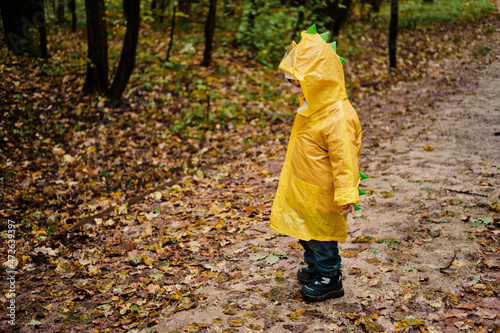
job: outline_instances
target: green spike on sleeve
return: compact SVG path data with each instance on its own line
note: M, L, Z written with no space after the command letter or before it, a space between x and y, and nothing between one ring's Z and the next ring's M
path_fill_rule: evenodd
M344 64L346 61L347 60L339 56L339 58L342 64Z
M362 181L363 180L369 178L369 177L360 171L359 170L359 174Z
M354 204L355 210L356 211L360 210L362 208L356 204Z
M306 32L306 33L311 34L315 34L317 33L316 29L316 25L314 23Z
M320 35L325 42L327 42L329 36L329 32L327 30L327 32L320 34Z
M336 53L336 41L333 42L329 43L329 44L333 49Z
M367 193L361 189L358 188L359 195L363 195Z

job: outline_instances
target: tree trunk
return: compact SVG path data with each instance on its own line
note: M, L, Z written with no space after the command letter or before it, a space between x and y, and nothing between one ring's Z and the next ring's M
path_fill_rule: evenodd
M65 13L64 0L58 0L57 11L56 13L57 17L57 22L59 23L63 23L65 20Z
M371 0L371 9L372 13L378 14L380 13L381 3L382 5L382 0Z
M203 60L201 64L202 66L206 67L210 66L212 51L213 38L215 29L216 16L217 0L210 0L210 6L207 19L205 26L205 48Z
M47 47L47 34L46 29L45 10L44 1L40 0L39 3L41 7L40 18L40 19L42 23L37 26L39 26L40 42L40 53L42 58L49 58Z
M76 1L74 0L69 0L68 4L68 8L71 14L71 30L72 32L76 32L77 25L76 6Z
M32 40L31 35L24 36L22 32L22 20L24 9L24 5L22 2L15 0L4 0L0 2L0 7L2 16L2 20L5 36L7 43L8 49L18 55L28 44L32 44Z
M333 23L331 31L332 31L332 40L337 38L340 34L340 30L344 24L347 20L349 11L352 4L352 0L345 0L341 2L343 3L338 2L334 2L332 6L332 13Z
M166 61L168 62L169 60L171 49L173 45L173 41L175 26L175 20L177 7L174 3L172 18L171 27L170 39L168 48L167 52Z
M152 0L151 3L150 10L151 10L154 21L153 21L155 25L158 23L159 19L159 13L157 0Z
M107 36L104 18L105 9L103 0L85 0L88 44L88 49L87 72L85 82L83 89L83 93L93 93L95 92L102 93L106 92L108 84L108 66L107 43Z
M391 0L391 16L389 34L389 49L390 69L391 71L397 69L396 53L397 49L397 45L398 23L398 0Z
M247 33L248 35L253 37L253 35L255 28L255 23L257 7L256 0L250 0L250 9L248 15L248 31Z
M126 87L135 65L135 59L139 33L140 19L140 0L123 0L124 13L127 20L127 25L123 47L117 71L108 93L108 96L112 102L120 98Z
M193 0L181 0L178 2L179 10L180 11L189 16L191 13L191 7Z
M14 0L1 0L0 5L3 25L5 36L9 50L17 54L25 52L33 56L37 56L41 55L47 57L45 27L44 5L43 0L26 0L22 1ZM38 29L42 35L40 49L36 47L33 41L33 37Z
M165 16L165 12L168 4L166 0L160 0L159 20L160 24L162 24L164 20ZM174 5L175 7L175 2Z

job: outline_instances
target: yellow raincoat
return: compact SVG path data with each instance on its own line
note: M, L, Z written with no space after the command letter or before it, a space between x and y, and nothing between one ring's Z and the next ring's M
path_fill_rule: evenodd
M287 152L271 214L271 228L277 232L307 241L312 239L320 241L345 241L347 237L347 214L342 214L342 205L359 202L358 186L360 179L358 171L358 161L361 144L361 129L358 117L347 98L345 87L343 68L339 57L334 50L319 34L302 32L302 38L299 44L292 43L291 47L278 67L298 80L302 88L305 97L300 99L302 108L305 100L308 106L296 115L289 142Z

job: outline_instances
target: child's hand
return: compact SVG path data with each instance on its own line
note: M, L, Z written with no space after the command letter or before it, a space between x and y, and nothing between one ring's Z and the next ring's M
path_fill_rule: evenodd
M353 203L351 203L344 205L342 208L342 212L345 214L350 212L353 213L355 212L355 208Z

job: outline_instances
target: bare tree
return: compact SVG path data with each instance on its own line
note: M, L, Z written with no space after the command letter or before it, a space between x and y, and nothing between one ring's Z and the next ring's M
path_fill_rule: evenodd
M173 45L173 41L175 26L175 21L177 9L177 5L175 4L174 4L172 17L171 26L170 39L168 48L167 52L166 61L168 62L170 57L170 53Z
M123 0L123 4L124 14L127 20L127 26L122 51L116 72L111 84L108 89L108 70L107 39L106 28L104 20L104 4L103 0L86 0L86 5L88 40L88 52L87 75L83 89L84 93L102 93L107 95L111 99L112 103L120 99L121 95L125 89L135 65L135 59L139 33L140 17L140 0Z
M341 29L347 20L349 12L351 8L353 1L351 0L342 0L344 1L336 0L331 1L326 1L326 8L325 12L331 17L331 23L326 28L332 32L332 38L338 37ZM323 11L323 9L320 10Z
M103 0L85 0L87 26L88 50L87 72L83 90L86 93L102 93L106 92L108 85L108 61L107 38L106 26L105 24L104 17L105 9Z
M46 25L45 12L45 8L43 0L40 0L39 3L41 24L37 25L39 26L40 44L40 53L42 58L49 58L47 47L47 34Z
M77 21L76 10L76 0L69 0L68 4L68 8L71 14L71 28L72 32L76 32L76 25Z
M65 8L64 4L65 0L58 0L58 3L56 8L57 22L60 23L64 23L65 19Z
M397 69L397 61L396 57L397 45L398 23L398 0L391 0L391 16L389 34L389 48L390 70Z
M381 3L382 5L382 0L370 0L371 8L372 12L377 14L380 13Z
M210 6L205 26L205 47L203 60L201 64L202 66L206 67L210 66L212 51L213 38L215 29L216 16L217 0L210 0Z
M119 99L125 89L135 66L135 59L139 33L140 17L140 0L123 0L124 13L127 20L127 24L125 37L122 52L116 74L110 87L108 92L108 96L111 100L115 100Z
M0 6L4 31L8 49L16 54L26 52L32 55L37 56L47 57L47 44L45 24L44 4L43 0L1 0ZM40 49L36 48L33 38L38 30L40 34Z

